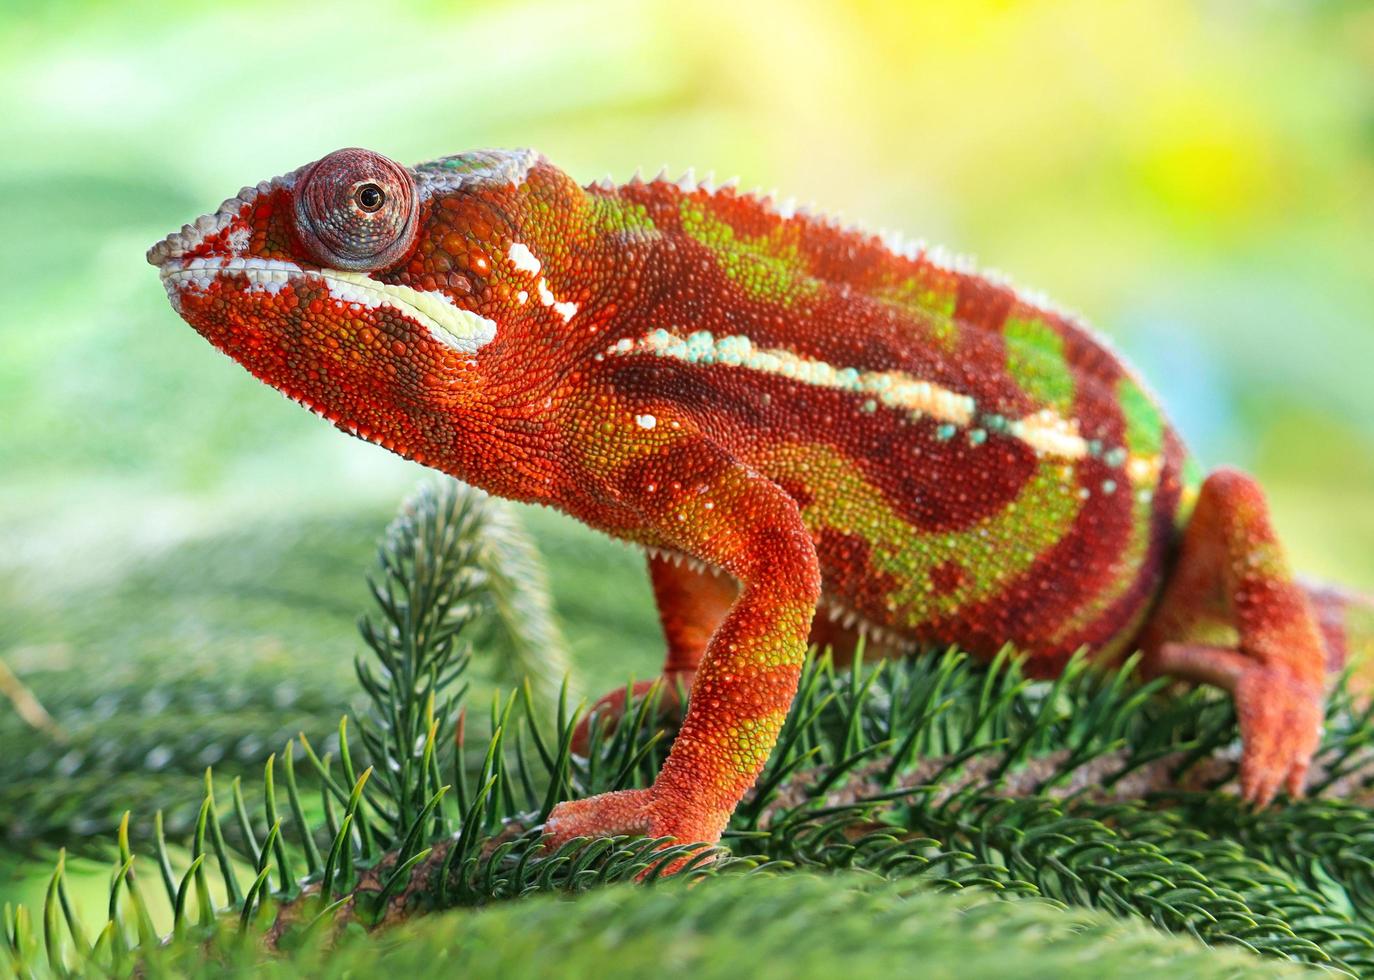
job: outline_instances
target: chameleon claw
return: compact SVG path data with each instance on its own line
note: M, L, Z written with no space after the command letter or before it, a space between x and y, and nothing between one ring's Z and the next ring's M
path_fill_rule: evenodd
M1294 799L1303 797L1311 760L1320 743L1323 717L1323 694L1319 686L1303 681L1287 666L1256 663L1245 671L1236 682L1233 692L1243 741L1240 780L1242 797L1257 809L1263 809L1272 803L1282 788Z

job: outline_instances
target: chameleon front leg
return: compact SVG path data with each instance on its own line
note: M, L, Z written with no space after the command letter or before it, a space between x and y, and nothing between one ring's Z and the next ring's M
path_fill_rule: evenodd
M658 685L663 686L659 696L659 710L665 718L680 715L682 693L690 689L711 637L726 617L738 594L738 586L729 576L700 569L662 555L649 555L647 561L648 571L666 645L666 655L661 679L635 683L629 692L632 699L644 698ZM578 724L573 736L572 751L585 755L589 746L592 720L614 724L624 715L627 704L626 689L622 687L609 692L600 698Z
M1215 685L1232 692L1243 741L1240 777L1243 797L1261 806L1270 802L1283 784L1294 797L1301 794L1310 760L1319 743L1322 724L1326 655L1321 633L1305 593L1293 577L1271 523L1264 494L1254 479L1234 471L1221 469L1206 479L1184 534L1179 556L1158 608L1146 628L1141 641L1146 671Z
M796 690L807 647L808 632L821 591L817 554L794 501L779 487L700 440L695 439L666 453L626 477L625 492L653 487L641 497L645 520L663 543L731 574L740 584L738 597L708 642L692 688L689 709L664 766L651 788L616 792L557 805L544 828L551 846L575 837L639 833L707 844L717 841L735 807L754 782L771 751Z

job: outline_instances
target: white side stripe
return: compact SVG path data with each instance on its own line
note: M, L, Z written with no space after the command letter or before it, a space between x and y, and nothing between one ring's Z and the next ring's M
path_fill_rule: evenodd
M331 269L307 271L292 263L280 259L236 258L196 258L180 267L174 260L162 266L162 280L172 298L185 289L207 290L214 279L223 274L240 274L247 278L250 292L277 293L294 279L322 280L334 300L371 309L386 306L422 324L435 339L461 353L472 354L495 339L497 326L494 321L457 306L443 293L416 290L402 285L381 283L362 273Z
M757 348L747 336L731 335L717 338L707 331L698 331L684 338L675 336L664 330L656 330L629 347L618 345L610 352L622 354L637 348L691 363L732 365L792 379L806 384L869 395L882 404L932 417L940 421L966 427L975 420L977 406L973 398L900 372L888 371L862 371L852 368L837 368L825 362L802 357L788 350Z
M1150 486L1159 479L1163 457L1130 456L1123 449L1108 449L1083 437L1076 419L1066 419L1049 407L1017 420L981 412L974 398L898 371L874 371L835 366L782 349L759 348L745 335L714 336L710 331L699 331L680 337L660 328L639 339L621 338L605 354L622 356L640 351L695 364L739 367L812 385L867 396L863 410L872 411L878 404L939 422L938 438L949 439L962 428L972 445L983 445L993 431L1019 439L1039 455L1073 461L1098 456L1111 468L1122 468L1133 483Z

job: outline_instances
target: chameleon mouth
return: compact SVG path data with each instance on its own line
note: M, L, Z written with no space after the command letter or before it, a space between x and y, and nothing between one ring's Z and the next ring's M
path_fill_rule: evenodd
M247 281L247 292L274 295L296 281L323 283L332 299L355 310L388 308L420 324L438 341L462 354L473 354L496 338L497 325L493 320L459 307L441 293L416 290L407 286L379 282L362 273L327 268L307 270L289 261L254 257L197 257L187 261L173 257L159 265L161 279L174 305L180 309L180 297L188 291L207 292L214 282L239 276Z

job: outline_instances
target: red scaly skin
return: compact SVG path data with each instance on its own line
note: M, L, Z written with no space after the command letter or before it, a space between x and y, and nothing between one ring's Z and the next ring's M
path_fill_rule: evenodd
M1327 648L1346 647L1344 601L1322 601L1322 623L1288 571L1257 486L1241 475L1221 471L1200 487L1180 440L1127 367L1078 321L935 254L834 225L744 194L663 180L582 187L534 153L475 152L408 169L365 150L346 150L243 193L150 250L177 311L213 344L260 378L347 431L505 497L553 506L606 533L645 546L668 645L666 677L691 689L690 707L654 786L559 805L547 825L551 838L635 832L713 843L764 764L790 704L810 639L848 651L861 635L886 654L954 644L987 659L1012 642L1036 676L1053 676L1080 647L1109 662L1141 647L1147 670L1222 685L1236 697L1244 735L1243 794L1263 805L1284 785L1297 794L1319 733ZM623 708L623 693L600 704L612 716Z

